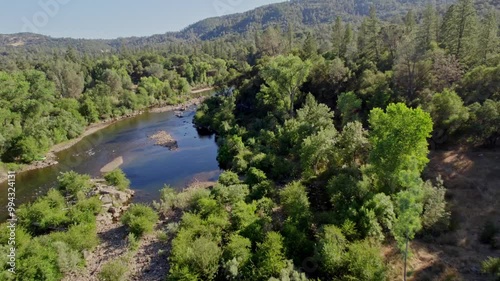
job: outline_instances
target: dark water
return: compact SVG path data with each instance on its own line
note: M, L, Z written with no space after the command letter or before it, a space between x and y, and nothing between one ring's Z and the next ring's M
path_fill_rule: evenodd
M135 202L149 202L159 197L159 191L166 183L180 190L194 180L204 181L216 180L220 173L216 159L217 153L217 146L213 136L200 136L192 124L194 113L194 107L185 112L184 118L177 118L173 112L153 113L147 113L131 118L120 121L87 137L72 147L57 154L59 164L54 166L18 174L16 178L16 193L17 205L27 202L32 201L55 185L57 176L62 172L72 170L99 178L101 168L116 158L122 156L125 162L121 167L131 181L131 187L136 191ZM178 141L179 149L174 151L156 145L147 137L162 129L168 132ZM1 183L0 188L0 206L6 206L7 190L7 183ZM6 208L0 207L0 219L6 219Z

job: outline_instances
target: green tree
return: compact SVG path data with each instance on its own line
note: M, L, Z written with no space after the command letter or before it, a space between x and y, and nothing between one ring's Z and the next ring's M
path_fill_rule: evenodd
M340 229L333 225L325 225L319 235L319 241L316 247L317 257L321 265L322 270L327 274L330 278L338 274L339 269L341 269L344 264L344 261L346 250L348 243L347 239L345 238Z
M447 11L444 18L441 32L442 36L441 43L450 53L454 55L462 62L468 64L474 61L477 51L477 34L477 18L473 0L458 0L456 4L451 6Z
M375 109L370 112L369 122L372 130L370 134L370 142L372 146L372 150L370 154L370 163L374 171L377 176L379 189L388 191L392 193L397 190L400 185L399 178L399 173L412 167L414 167L413 160L417 161L415 167L417 171L421 172L429 161L427 157L428 151L428 146L427 139L431 134L433 125L430 115L419 108L412 109L401 103L396 104L391 104L387 107L386 112L378 108Z
M307 78L312 64L308 61L302 61L299 57L292 55L287 56L279 56L273 59L267 64L263 68L260 73L265 82L258 97L265 105L272 106L281 116L288 111L291 117L294 115L294 104L300 93L300 88Z
M426 7L423 13L422 22L417 31L418 51L422 54L430 48L432 43L437 42L439 29L438 24L439 21L437 12L435 6L429 3Z
M261 280L268 279L271 277L276 277L280 275L282 269L284 269L287 265L287 264L283 250L283 237L279 233L275 232L268 232L264 241L264 242L257 245L257 251L255 255L256 268L257 272L257 280Z
M343 56L342 51L341 53L344 38L345 34L344 35L345 31L341 17L337 17L333 26L332 33L332 51L335 56Z
M359 120L359 113L361 109L362 104L362 100L357 97L353 92L346 92L348 93L343 93L338 97L337 106L338 110L340 113L342 120L342 126L345 126L347 123Z
M498 35L499 27L497 19L497 12L492 8L486 16L481 25L479 41L480 48L479 49L479 57L482 63L486 62L492 57L498 55L500 48L500 41Z
M369 241L365 240L352 243L348 247L348 251L345 260L348 271L345 275L345 280L357 280L362 281L383 280L387 280L386 273L386 268L384 264L383 258L381 255L381 248Z
M468 109L464 105L462 99L454 92L449 90L445 90L441 93L438 93L433 96L428 108L434 123L434 130L442 130L447 135L451 135L463 126L468 121L469 115Z

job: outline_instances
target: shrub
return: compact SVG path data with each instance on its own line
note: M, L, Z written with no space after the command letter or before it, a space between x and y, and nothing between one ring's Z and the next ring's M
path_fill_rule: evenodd
M63 277L58 267L58 254L57 252L46 239L35 238L32 241L23 256L18 259L16 271L16 279L26 281L55 280L59 280Z
M236 185L226 186L219 184L217 184L212 191L217 201L223 204L228 204L232 205L240 201L244 201L249 194L249 189L247 185L240 184Z
M183 229L173 241L172 246L172 252L170 259L172 266L170 273L174 276L196 276L196 280L212 280L214 279L219 267L219 262L222 252L218 245L218 241L215 240L206 236L203 236L196 238L190 230ZM181 279L170 277L169 280L194 280L191 278Z
M122 258L119 259L111 261L102 266L102 268L98 275L99 280L104 281L119 281L126 280L126 276L128 272L128 265L126 260Z
M482 271L485 273L491 274L493 278L495 278L496 281L500 281L500 258L496 258L490 257L488 259L482 262Z
M443 185L443 181L440 177L437 179L438 183L437 186L433 186L429 180L423 184L424 194L424 207L422 217L422 224L425 229L430 231L439 233L445 231L449 228L450 222L450 212L447 211L446 206L446 202L445 198L446 190Z
M23 205L19 208L17 213L19 222L19 225L35 233L41 233L46 232L53 228L64 227L69 223L66 210L67 206L64 197L56 190L50 190L47 195L38 199L32 204Z
M500 232L499 228L491 221L490 220L486 221L481 231L479 239L480 242L485 244L489 244L494 248L499 247L500 245L496 245L495 238L495 236Z
M151 208L147 206L139 204L133 204L130 208L122 217L122 223L128 227L133 234L137 237L141 237L143 234L152 232L155 224L158 219L158 216L155 211Z
M269 232L266 237L263 243L257 245L258 248L255 256L256 260L256 267L258 276L258 280L263 280L268 279L274 276L279 276L282 270L286 267L287 263L283 251L283 237L279 233L275 232Z
M66 232L57 232L51 233L49 237L53 241L59 241L64 242L68 245L73 249L79 252L86 250L91 250L95 248L99 243L96 227L95 223L88 223L86 224L74 225L69 228Z
M245 183L246 183L251 186L253 186L267 180L267 178L266 174L262 171L256 168L253 167L249 169L246 175Z
M236 173L229 171L224 171L220 176L218 181L220 184L228 186L233 185L240 184L241 182L238 175Z
M57 254L57 264L61 272L65 274L76 272L79 266L82 262L82 258L78 252L70 248L67 244L63 242L58 241L54 243L53 242L53 246L56 250Z
M295 223L300 227L304 227L311 215L309 208L310 204L306 191L305 187L299 182L294 182L287 185L280 193L280 197L284 212L288 215L288 220L289 220Z
M128 246L130 249L130 250L134 251L138 249L140 245L139 241L135 235L134 233L129 233L127 237Z
M72 171L61 174L58 178L59 190L67 194L72 196L76 196L80 192L86 193L90 191L92 187L92 183L90 181L90 175L81 175L73 171Z
M96 215L99 214L102 208L102 201L97 197L92 197L90 198L81 200L71 207L68 213L69 220L73 223L79 224L86 223L91 223L95 222Z
M158 202L154 201L153 204L154 208L160 213L166 216L175 206L177 195L176 191L171 187L167 185L165 185L163 189L160 190L160 202Z
M282 270L280 274L280 278L275 278L273 277L268 280L270 281L308 281L308 280L305 274L297 271L294 268L293 262L291 261L287 261L287 267L283 269Z
M124 191L130 188L130 182L127 178L124 172L120 169L117 169L113 171L106 174L105 177L106 182L110 185L117 187L119 191Z
M210 191L206 189L188 189L178 194L176 197L174 205L177 208L184 210L190 209L194 208L199 199L203 198L207 198L210 197Z
M386 270L380 248L374 245L369 241L365 240L352 243L348 248L348 251L345 257L345 262L349 272L346 274L347 280L371 281L374 280L386 280Z
M317 255L317 259L320 263L323 271L331 277L342 265L346 247L347 245L347 241L340 229L335 226L331 225L326 225L323 229L319 237L319 241L316 249Z

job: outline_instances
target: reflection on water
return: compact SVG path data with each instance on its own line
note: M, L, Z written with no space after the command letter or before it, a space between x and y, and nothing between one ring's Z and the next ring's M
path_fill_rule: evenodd
M216 180L220 173L216 159L217 147L213 136L200 136L192 124L192 119L195 114L192 107L184 119L176 117L173 112L149 113L120 121L83 139L82 141L70 148L57 154L59 163L58 165L16 175L16 182L17 204L31 201L42 194L55 185L56 178L62 172L72 170L96 177L100 176L100 169L107 164L118 157L122 156L124 161L121 167L131 181L132 188L138 192L134 200L141 202L149 202L158 197L160 190L165 183L180 190L195 178L200 181ZM162 129L168 132L178 141L179 150L171 151L163 147L157 146L147 137ZM1 183L0 188L0 206L6 206L7 183ZM6 209L2 207L0 211L0 219L6 219Z

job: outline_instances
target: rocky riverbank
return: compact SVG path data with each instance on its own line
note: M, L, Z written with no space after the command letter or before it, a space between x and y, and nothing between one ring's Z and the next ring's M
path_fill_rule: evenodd
M138 281L148 280L155 281L165 280L169 271L168 253L170 252L172 240L175 236L168 230L168 226L178 224L182 216L180 212L173 212L167 217L163 217L157 222L154 232L146 235L140 239L138 249L131 251L128 242L128 232L119 219L123 212L128 209L127 198L131 198L127 191L123 194L112 187L107 187L102 180L94 180L96 183L96 190L107 207L97 219L97 232L101 242L94 251L84 253L86 266L81 271L73 273L65 277L62 281L99 281L98 275L103 265L111 261L121 259L126 265L128 269L128 278L125 280ZM195 182L186 188L189 189L208 188L216 184L215 182ZM119 207L111 206L122 202L126 202L123 206ZM112 204L108 202L110 198L114 200Z

